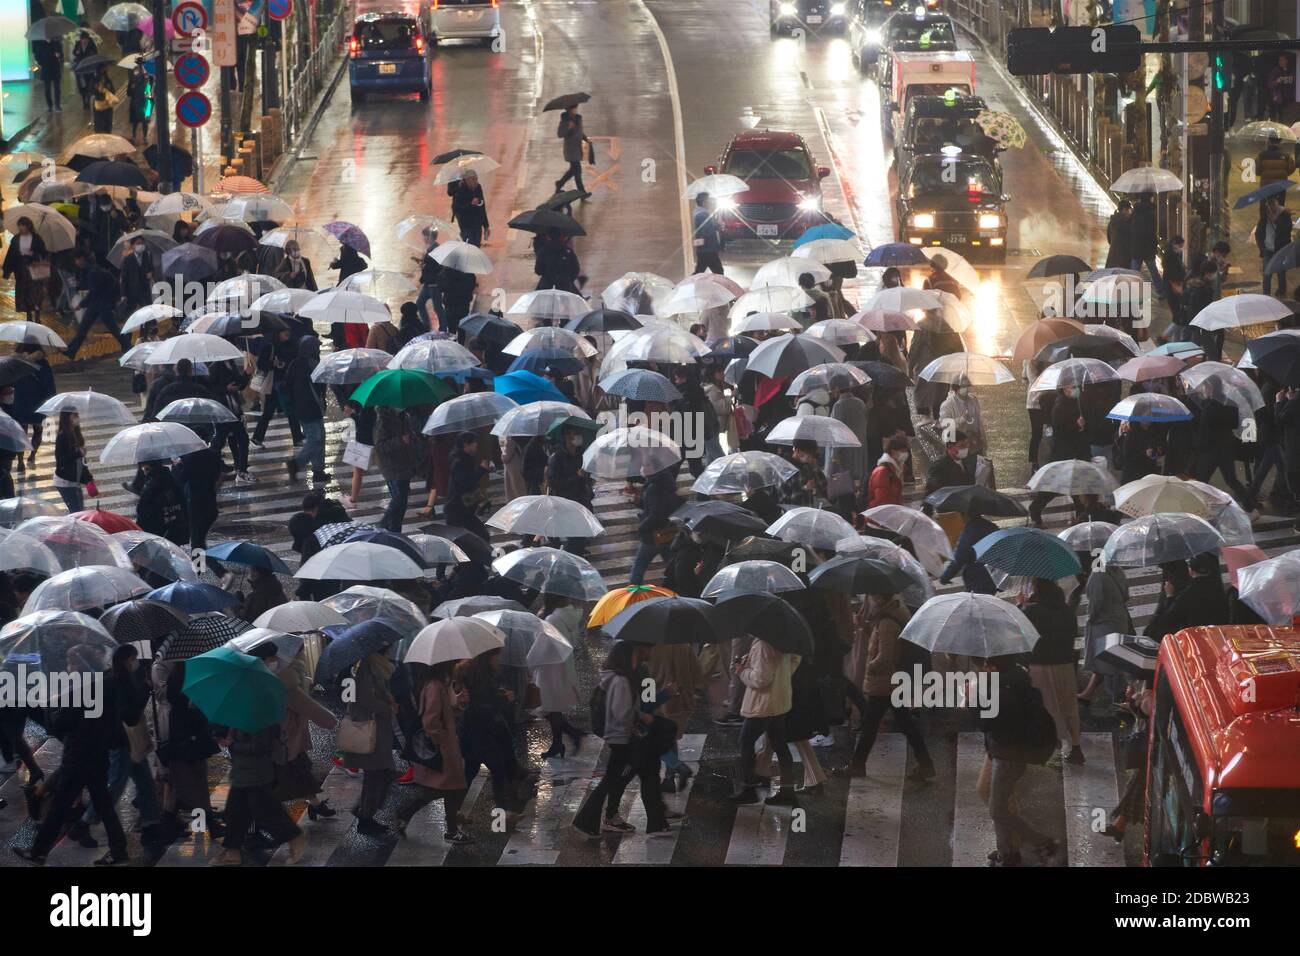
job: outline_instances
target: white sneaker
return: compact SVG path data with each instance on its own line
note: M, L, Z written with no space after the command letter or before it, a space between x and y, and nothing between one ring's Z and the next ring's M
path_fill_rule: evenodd
M828 747L836 745L833 737L826 735L817 735L810 740L811 745L816 748L819 747Z
M250 473L245 471L246 472L238 472L236 479L236 484L241 484L245 485L255 483L257 482L257 478Z
M350 510L357 508L354 500L350 495L344 494L340 494L339 498L344 507Z

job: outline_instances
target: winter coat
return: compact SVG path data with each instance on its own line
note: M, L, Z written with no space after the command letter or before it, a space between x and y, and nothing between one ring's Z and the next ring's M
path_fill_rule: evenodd
M868 487L868 508L886 504L903 504L903 486L901 468L892 456L887 454L882 454L870 476Z
M283 604L287 603L288 599L278 578L272 575L258 578L253 581L236 616L242 620L252 622L268 611Z
M453 219L460 224L462 231L477 227L481 228L489 225L482 185L477 185L471 189L462 181L453 195L452 208ZM444 278L448 272L456 271L444 269ZM473 203L476 199L481 201L480 205Z
M740 713L744 717L756 717L779 716L790 712L793 703L792 676L800 661L799 655L780 652L766 642L756 638L752 643L739 677L745 689Z
M1111 217L1107 226L1107 239L1110 245L1105 262L1106 268L1129 268L1133 258L1133 238L1131 218L1117 211Z
M564 140L563 145L563 157L566 162L581 162L585 158L583 147L585 137L582 116L576 113L571 116L565 111L560 118L556 135Z
M311 374L319 363L319 339L305 336L299 343L297 356L289 364L285 371L286 397L299 422L315 422L323 420L325 403L323 387L319 387L311 380Z
M902 630L910 619L910 613L896 595L892 600L867 616L865 625L868 632L866 666L862 690L867 696L888 697L893 689L892 677L898 671L901 652L900 637Z
M370 328L365 345L368 349L382 350L395 356L400 347L400 336L398 328L390 321L373 324Z
M580 474L582 467L582 458L580 454L573 453L565 447L561 447L551 454L546 467L545 478L548 494L579 502L590 510L594 500L594 483L590 475Z
M1055 596L1051 599L1034 598L1023 605L1022 610L1039 634L1039 640L1035 643L1030 656L1031 664L1048 665L1073 664L1075 660L1075 640L1078 628L1075 612L1066 602L1063 595Z
M1082 428L1078 425L1078 419L1083 416L1082 406L1078 399L1066 398L1063 394L1058 396L1052 408L1050 420L1052 429L1051 462L1075 459L1087 461L1091 459L1091 450L1086 427Z
M428 459L428 449L422 437L415 430L407 413L403 410L380 406L377 411L374 433L375 442L374 447L383 477L388 481L409 481L425 472Z
M1189 627L1229 624L1229 605L1227 595L1218 576L1194 578L1191 584L1181 590L1165 609L1153 616L1144 630L1145 636L1158 640Z
M381 653L372 653L357 664L354 672L356 700L346 706L347 716L356 721L374 720L376 728L376 745L370 754L342 754L347 766L365 770L393 770L395 766L393 754L393 695L389 685L394 669L394 664Z
M830 411L830 416L846 425L858 438L862 445L856 448L851 447L836 449L835 457L852 475L855 481L860 481L868 472L867 449L867 411L865 403L855 395L844 393L836 400Z
M318 288L313 272L310 260L305 257L300 257L297 261L298 265L295 269L295 261L286 255L276 266L272 274L277 279L285 284L287 288L303 289L316 292Z
M927 409L939 405L947 394L949 388L946 384L917 379L917 373L934 360L948 354L964 351L965 346L961 336L944 327L942 331L923 327L914 333L908 357L908 372L915 382L914 399L918 409Z
M940 584L947 584L957 573L961 573L967 591L976 593L995 594L997 589L988 570L975 555L974 546L986 536L998 530L997 526L987 519L980 517L968 522L963 528L954 547L953 558L940 577Z
M657 712L677 725L677 736L679 740L685 732L687 723L694 709L697 689L703 685L704 676L694 649L691 645L679 644L656 644L650 649L649 671L658 688L662 688L672 681L678 685L677 690L662 703Z
M603 738L607 744L628 744L636 731L639 711L635 694L630 679L607 669L601 669L599 676L599 686L605 691L605 725Z
M465 765L456 728L456 708L453 693L442 680L428 679L420 691L419 710L422 728L432 742L438 745L442 755L442 769L436 770L418 763L412 763L415 784L438 790L462 790L467 788Z
M680 506L675 469L669 468L652 475L646 480L642 497L637 530L643 540L653 540L655 532L670 525L670 515Z
M39 425L46 416L36 414L36 409L47 400L55 395L57 391L52 370L47 360L43 357L35 361L37 368L36 374L24 377L14 383L14 398L10 413L14 420L25 425Z
M1088 609L1085 625L1085 653L1084 670L1107 675L1121 673L1111 666L1096 660L1095 656L1102 648L1102 643L1107 635L1114 633L1133 634L1134 629L1128 606L1129 594L1125 572L1120 568L1108 567L1104 570L1093 572L1089 575L1085 591Z
M142 530L165 537L174 543L188 545L188 524L182 491L167 467L156 467L147 477L137 502L136 522Z
M1158 248L1158 229L1154 204L1144 202L1138 204L1135 208L1130 221L1131 241L1131 258L1144 261L1155 258Z
M1137 480L1148 475L1159 473L1160 469L1159 459L1150 457L1149 452L1157 449L1157 433L1152 429L1133 424L1127 433L1118 435L1115 441L1117 452L1117 460L1120 464L1122 484Z
M972 455L983 454L988 446L982 423L982 412L979 401L972 395L962 399L954 389L940 405L940 420L952 420L955 424L956 429L965 433L969 441L969 448Z
M1027 669L1021 665L1015 664L998 671L999 708L995 716L978 718L980 729L984 732L986 752L992 758L1022 763L1028 763L1026 732L1030 724L1030 714L1043 706L1040 692L1033 686Z
M160 379L155 384L156 391L152 389L147 399L143 420L147 422L155 421L158 414L172 402L184 399L195 398L214 399L212 392L192 376L171 378L170 380Z
M143 257L137 257L133 251L126 254L121 267L121 291L128 307L134 309L150 304L153 299L153 282L158 273L157 265L147 247Z

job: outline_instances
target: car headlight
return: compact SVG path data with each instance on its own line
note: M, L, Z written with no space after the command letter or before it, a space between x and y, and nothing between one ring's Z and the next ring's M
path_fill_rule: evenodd
M718 210L725 211L730 211L735 210L737 205L733 197L720 197L716 199L716 206Z
M785 3L781 3L778 8L779 14L783 17L795 17L797 14L797 7L792 3L787 2Z
M873 28L865 31L865 41L868 45L879 46L882 39L882 34L880 29Z
M999 228L1002 224L1002 218L1000 214L994 213L987 213L979 215L978 226L981 229L994 229Z
M821 205L821 198L818 196L810 196L801 200L798 204L799 209L805 211L816 211L820 209Z
M847 4L842 2L832 3L830 7L830 15L834 17L841 17L845 15L847 11Z
M935 219L933 213L918 213L912 215L912 225L917 228L924 229L934 228L935 224Z

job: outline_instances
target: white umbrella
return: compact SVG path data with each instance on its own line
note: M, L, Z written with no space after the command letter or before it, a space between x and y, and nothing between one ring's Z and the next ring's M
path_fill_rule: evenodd
M807 328L803 334L829 343L839 347L864 344L876 340L876 335L857 323L842 319L829 319L814 323Z
M554 627L543 621L547 626L537 636L528 652L526 666L533 668L561 664L573 656L574 648L568 639Z
M76 411L84 424L136 425L135 415L119 400L112 396L91 390L59 393L48 399L37 408L37 414L52 417L66 411Z
M53 501L48 501L25 496L19 496L0 500L0 527L11 528L29 519L37 517L51 517L56 518L66 516L66 508L61 501L57 504Z
M87 565L63 571L44 581L32 591L22 611L23 615L43 610L75 611L109 606L136 597L149 591L149 586L136 575L120 567L100 565Z
M1017 607L993 595L974 593L959 593L934 596L918 609L901 632L901 638L931 651L982 658L988 658L1029 653L1040 637L1032 623Z
M207 298L207 304L216 311L237 312L248 317L252 311L252 303L266 294L284 290L285 286L283 282L269 275L249 273L221 281L213 287Z
M586 314L591 308L587 301L577 294L557 289L543 289L522 294L506 311L505 315L525 315L539 321L562 323Z
M738 297L733 303L729 311L729 318L734 319L744 316L751 312L785 312L807 308L813 305L813 300L804 290L796 286L780 286L767 285L748 291Z
M1116 509L1132 517L1174 512L1192 514L1207 519L1222 503L1216 495L1205 492L1207 486L1170 476L1152 474L1120 486L1113 492Z
M0 322L0 341L27 344L34 344L49 348L63 349L67 346L58 334L48 327L36 323L24 321L12 321L10 322Z
M691 489L694 493L715 496L748 493L762 489L778 487L798 473L798 468L779 455L762 451L742 451L716 459L708 465L695 481Z
M100 456L100 461L105 464L136 464L152 461L168 461L206 448L207 444L187 426L171 422L153 422L131 426L114 435L105 446Z
M212 205L208 199L199 194L187 192L177 192L167 194L152 202L144 212L145 219L164 216L175 216L191 213L199 214L207 211Z
M423 577L423 569L407 555L398 549L368 542L354 541L332 546L319 551L304 563L295 574L296 579L365 581L417 579Z
M953 279L970 292L978 294L981 284L978 274L970 262L964 257L948 248L939 246L922 247L921 251L928 258L932 260L941 255L946 262L944 269Z
M492 567L499 575L540 593L560 595L582 602L594 602L605 594L606 588L600 574L587 559L572 553L547 547L536 547L517 550L494 560Z
M634 315L641 314L661 315L674 289L674 282L653 272L629 271L613 281L602 291L600 299L606 308L624 311Z
M145 361L146 366L153 367L176 364L183 359L187 359L194 363L211 363L225 361L243 361L244 353L238 348L221 337L205 333L187 333L179 336L174 336L159 343L155 349L151 350Z
M1015 376L1001 363L984 355L968 352L956 352L939 357L927 364L918 374L918 379L950 384L966 383L972 385L995 385L1015 382Z
M1102 324L1084 324L1083 329L1086 334L1112 338L1120 342L1129 350L1132 355L1137 356L1141 355L1141 349L1135 338L1121 329Z
M799 287L799 281L803 274L811 274L815 282L820 283L829 280L831 276L830 270L818 261L804 258L784 257L768 261L757 270L750 284L751 290L767 287Z
M861 442L849 427L836 419L818 415L791 416L777 423L768 434L766 441L770 444L791 444L799 440L815 441L819 446L835 448L846 447L861 447Z
M383 350L377 349L355 348L333 352L323 358L311 375L312 382L332 385L359 384L376 373L389 367L394 356Z
M1070 358L1049 365L1035 380L1028 390L1036 395L1067 387L1074 387L1078 388L1110 381L1119 381L1119 377L1114 368L1101 360L1088 358Z
M237 421L238 417L225 405L212 399L196 398L180 399L169 403L156 416L159 421L170 422L177 422L188 425L213 425Z
M855 263L863 259L863 254L858 244L846 239L827 238L807 242L792 251L791 256L795 258L811 259L824 264L830 264L851 262Z
M1102 521L1090 521L1070 526L1059 532L1058 536L1074 551L1089 554L1101 548L1120 526L1116 524Z
M676 287L663 305L662 313L665 317L686 314L695 314L726 306L736 298L735 294L719 283L696 283L680 284Z
M436 619L442 619L458 617L469 617L482 612L494 610L509 610L526 611L522 604L512 599L491 595L474 595L469 597L453 599L441 603L432 609L430 617Z
M1165 169L1149 166L1143 166L1125 171L1113 182L1111 188L1113 192L1126 194L1149 193L1180 192L1183 188L1183 183L1180 177Z
M169 234L155 229L140 229L122 235L108 252L107 258L110 265L120 269L126 257L132 253L132 246L136 240L143 241L150 252L157 257L178 245Z
M792 331L797 333L803 330L803 324L787 313L779 312L755 312L747 315L740 316L732 320L729 330L733 336L760 331L766 332L771 331L779 332Z
M806 585L794 571L778 562L762 559L741 561L719 569L707 583L701 593L702 598L716 597L721 592L734 589L774 593L805 589Z
M554 423L572 416L590 420L590 416L578 406L568 403L552 401L538 401L519 406L506 412L492 429L491 433L499 438L532 437L545 434Z
M1180 513L1164 513L1140 517L1131 523L1121 526L1107 541L1102 552L1102 558L1106 566L1127 567L1149 567L1172 561L1188 559L1202 553L1219 549L1224 543L1223 537L1205 520L1192 514Z
M440 244L428 254L430 258L447 268L466 273L481 275L493 272L493 265L487 254L477 247L463 241L448 241Z
M766 533L788 542L820 550L833 551L837 542L856 534L853 526L838 514L832 511L808 507L797 507L787 511L775 522L766 529Z
M270 222L281 223L295 219L295 211L289 203L278 196L268 193L236 196L224 205L223 216L227 218L238 219L245 222Z
M314 601L291 601L266 611L252 622L255 627L266 628L288 633L303 633L322 630L326 627L335 626L347 626L348 620L341 614L331 608Z
M342 323L375 324L391 321L391 314L386 305L372 296L340 289L332 289L318 294L300 308L297 313L300 317L324 324Z
M913 310L929 310L942 308L944 302L936 292L904 286L878 290L863 307L862 312L870 312L874 310L881 310L889 312L907 312Z
M406 536L418 549L426 565L433 566L441 564L461 564L470 563L470 558L462 549L449 539L425 533L412 533Z
M281 227L265 232L258 241L259 245L283 250L288 242L292 241L297 242L301 245L306 241L312 241L324 243L331 243L335 241L333 236L315 227L294 225Z
M454 397L437 406L431 414L421 433L428 435L455 434L493 425L507 413L520 406L507 396L494 392L477 392Z
M930 574L937 577L941 574L953 556L951 543L942 527L933 519L917 510L900 505L889 504L876 506L861 513L869 522L892 531L911 540L919 560Z
M65 567L54 552L35 538L4 526L0 531L0 571L33 571L42 575L51 576L60 573Z
M458 617L441 620L427 626L418 633L404 655L404 662L432 665L448 661L473 659L486 652L504 647L505 635L501 630L478 618L472 617Z
M132 565L121 544L95 523L65 516L37 516L25 519L15 527L15 531L35 540L52 551L64 569L87 565L110 565L129 570Z
M1028 488L1036 492L1052 493L1060 495L1093 494L1105 496L1115 491L1117 483L1108 471L1092 461L1070 459L1048 463L1037 470L1029 479Z
M499 168L500 164L487 155L478 153L458 157L442 165L434 181L434 185L443 185L463 179L467 173L472 172L480 177Z
M751 187L744 180L731 174L719 173L703 175L689 184L684 194L683 198L693 203L700 194L706 193L713 198L724 198L734 196L748 191Z
M677 443L662 433L643 426L632 426L613 429L597 437L585 450L583 456L583 468L591 475L607 478L647 477L682 462L682 453Z
M478 367L480 363L478 357L472 352L452 339L424 339L407 344L391 358L387 368L416 370L435 376L441 376Z
M121 331L125 334L140 329L150 321L158 322L182 318L185 314L181 310L165 304L151 304L135 310L128 318Z
M1300 552L1293 551L1238 569L1237 576L1239 598L1267 623L1276 626L1290 626L1300 611Z
M564 328L556 327L537 327L518 334L501 349L506 354L518 356L530 351L541 349L553 349L567 351L576 358L585 359L596 355L598 351L584 336Z
M251 302L249 309L251 313L267 312L276 315L294 315L307 303L314 299L317 293L307 289L281 289L262 294Z
M19 201L48 205L55 202L74 202L92 191L92 185L61 175L47 178L33 177L23 182L18 191Z
M4 229L13 234L17 235L17 223L20 218L28 218L32 223L34 232L42 238L48 252L59 252L71 249L76 245L76 230L72 222L59 211L48 206L37 203L25 203L7 208L3 214Z
M1239 329L1246 326L1273 324L1292 314L1290 308L1279 300L1271 296L1258 294L1239 294L1218 299L1201 309L1191 321L1191 325L1210 330Z
M603 534L604 528L594 514L579 502L552 495L525 495L511 500L486 521L487 525L514 534L544 536L549 539L574 538L590 538Z
M354 273L340 282L338 288L348 291L362 292L383 299L404 296L417 291L418 286L401 272L373 268Z

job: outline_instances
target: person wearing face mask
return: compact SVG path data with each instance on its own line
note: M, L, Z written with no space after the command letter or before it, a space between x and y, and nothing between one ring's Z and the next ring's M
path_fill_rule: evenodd
M945 445L945 457L932 462L927 469L924 491L926 495L945 487L971 485L975 484L974 467L975 459L970 456L968 437L963 431L959 430L953 435L953 440Z
M868 484L868 508L886 504L903 504L903 478L905 466L910 454L909 445L905 439L893 437L886 441L886 447L870 477Z
M299 243L294 240L288 240L284 247L285 256L276 267L273 275L289 288L302 289L316 291L318 287L312 269L310 260L302 255Z
M152 289L157 273L154 259L143 239L138 237L132 241L130 253L124 257L120 276L121 292L129 312L152 303Z
M1052 432L1051 461L1066 461L1072 459L1091 461L1091 446L1083 406L1076 386L1068 386L1060 389L1052 408L1050 420ZM1047 503L1057 496L1049 492L1036 492L1029 508L1029 514L1033 525L1038 528L1043 526L1042 514Z
M982 411L978 399L974 397L969 379L962 375L954 381L952 390L940 406L940 421L952 420L956 428L964 432L968 438L968 446L972 455L983 455L987 448L987 442L982 422Z

